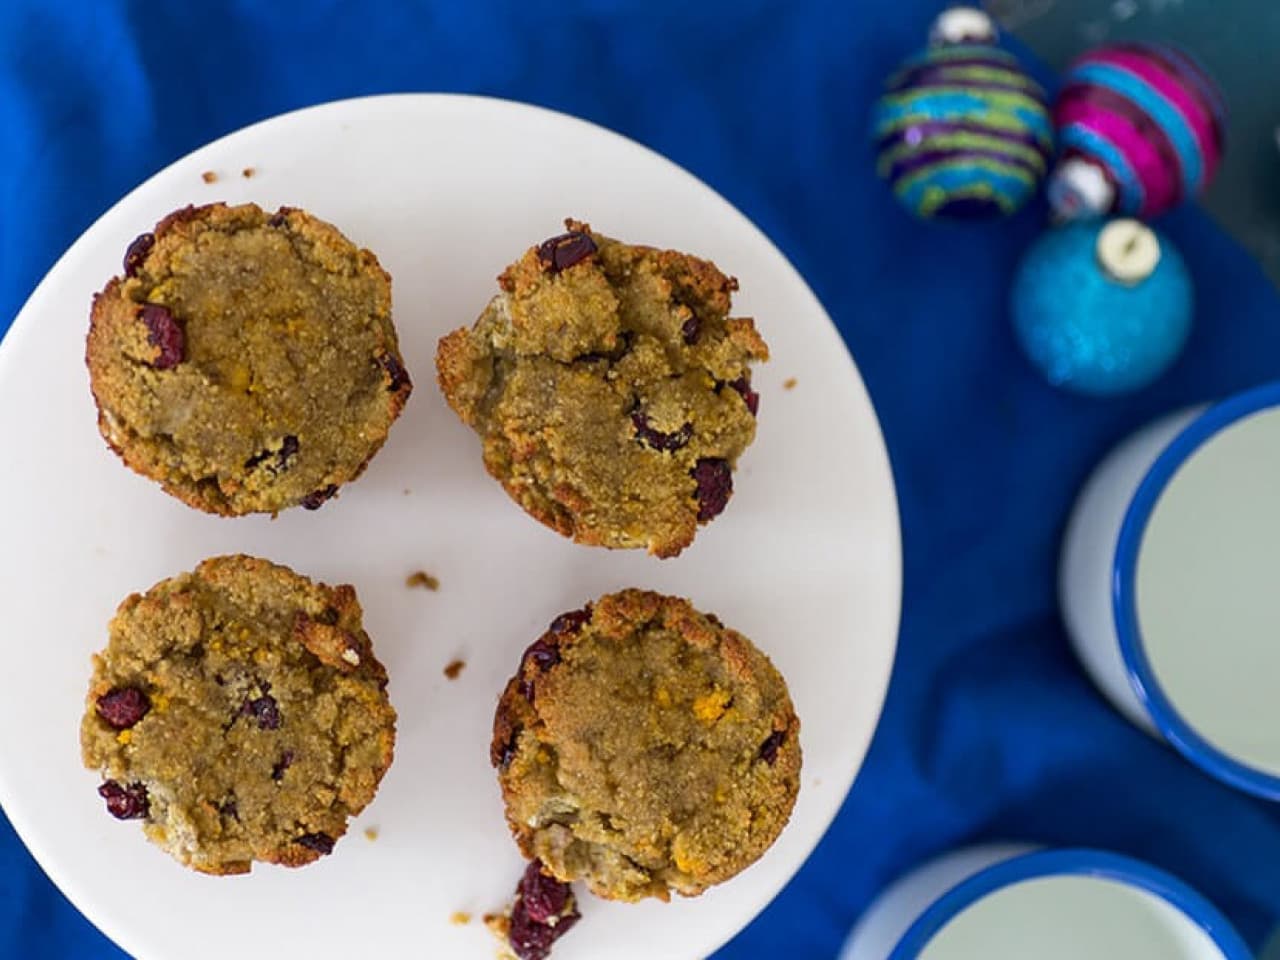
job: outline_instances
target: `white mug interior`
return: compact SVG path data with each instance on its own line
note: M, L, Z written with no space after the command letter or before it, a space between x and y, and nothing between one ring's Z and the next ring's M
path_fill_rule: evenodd
M1138 643L1161 693L1189 727L1213 747L1246 766L1280 778L1280 696L1276 696L1280 667L1280 407L1272 407L1234 421L1200 445L1165 484L1144 523L1133 574L1123 570L1131 595L1124 598L1127 607L1134 607Z
M1136 432L1103 460L1084 487L1067 526L1060 569L1060 599L1068 633L1082 663L1108 698L1135 723L1168 741L1209 774L1259 796L1280 800L1280 700L1269 694L1280 666L1280 644L1267 641L1280 627L1280 500L1266 495L1266 479L1280 480L1280 382L1250 390L1215 406L1179 412Z
M896 882L873 903L846 942L840 960L1079 960L1250 960L1249 949L1218 910L1176 878L1141 861L1105 851L1086 849L1032 850L1004 845L959 850L922 866Z

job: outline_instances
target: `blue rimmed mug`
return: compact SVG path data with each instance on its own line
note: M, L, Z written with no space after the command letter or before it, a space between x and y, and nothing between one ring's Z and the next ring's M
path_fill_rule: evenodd
M1205 772L1251 794L1280 801L1280 386L1279 382L1252 389L1215 405L1181 411L1153 423L1122 442L1097 467L1078 498L1063 541L1058 588L1064 618L1074 649L1096 684L1122 713L1146 730L1166 740Z
M839 960L1189 960L1253 960L1247 946L1219 911L1181 880L1140 860L1087 848L1046 850L1014 845L992 845L955 851L914 870L890 886L868 909L844 945Z

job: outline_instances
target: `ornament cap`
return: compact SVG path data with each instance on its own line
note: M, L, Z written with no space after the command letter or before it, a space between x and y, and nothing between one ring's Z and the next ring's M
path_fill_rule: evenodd
M981 9L969 6L954 6L945 10L936 18L931 27L929 38L931 46L942 46L964 44L990 44L995 42L998 32L994 20Z
M1055 219L1060 221L1097 218L1111 211L1116 198L1116 189L1100 166L1084 157L1073 156L1062 161L1054 171L1047 187L1048 199Z
M1153 230L1138 220L1123 217L1107 223L1099 233L1096 244L1097 261L1110 279L1125 285L1135 285L1149 278L1154 272L1160 261L1162 253L1159 239Z

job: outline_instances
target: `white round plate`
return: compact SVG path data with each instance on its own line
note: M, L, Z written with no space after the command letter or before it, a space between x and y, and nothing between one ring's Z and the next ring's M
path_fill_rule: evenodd
M271 957L348 958L493 958L495 944L479 918L509 902L522 865L505 825L488 749L494 703L524 649L554 616L611 590L633 585L687 596L755 640L785 674L803 722L804 781L791 823L764 859L732 881L694 900L626 905L588 900L580 925L556 946L555 960L703 957L732 936L782 888L826 830L859 769L881 709L895 651L901 588L900 540L894 488L879 425L859 376L828 316L795 270L751 223L696 178L635 143L579 120L515 103L455 96L403 95L340 102L281 116L221 139L170 166L120 201L74 244L33 294L0 347L0 548L5 683L0 701L0 802L41 865L75 904L121 947L146 960ZM416 389L400 422L364 477L317 513L226 519L198 514L124 467L99 438L83 360L90 297L119 269L128 242L174 208L217 200L306 207L374 251L393 277L394 314ZM434 349L441 334L472 322L496 289L495 276L532 243L559 232L570 214L618 238L697 252L741 279L735 313L754 316L774 356L754 377L761 396L758 438L739 464L731 506L678 559L576 546L527 517L483 471L477 438L447 409L434 381ZM210 878L187 871L144 840L138 824L111 820L95 792L98 776L81 768L77 734L93 651L105 645L107 623L121 599L214 554L262 555L329 583L355 584L400 717L396 758L376 798L329 857L300 871L260 865L248 877ZM405 576L422 568L440 578L439 592L406 588ZM467 665L453 682L441 670L456 657ZM450 922L455 910L472 914L469 925Z

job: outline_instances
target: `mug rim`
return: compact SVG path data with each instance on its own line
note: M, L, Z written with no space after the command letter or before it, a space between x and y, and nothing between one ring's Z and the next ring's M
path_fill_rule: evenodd
M888 960L915 960L937 933L958 915L989 895L1024 881L1053 877L1073 876L1107 880L1131 887L1159 898L1174 908L1205 933L1222 954L1224 960L1252 960L1252 956L1243 939L1219 909L1182 880L1141 860L1103 850L1084 847L1034 851L1017 855L986 867L957 884L929 905L911 925L892 951Z
M1280 406L1280 381L1273 381L1240 393L1205 409L1181 429L1156 458L1142 478L1123 516L1112 565L1112 611L1122 659L1131 686L1161 735L1200 770L1247 793L1273 801L1280 800L1280 775L1238 760L1200 734L1178 710L1158 680L1144 644L1138 621L1135 584L1140 546L1156 504L1178 470L1211 439L1247 417Z

